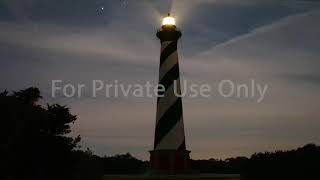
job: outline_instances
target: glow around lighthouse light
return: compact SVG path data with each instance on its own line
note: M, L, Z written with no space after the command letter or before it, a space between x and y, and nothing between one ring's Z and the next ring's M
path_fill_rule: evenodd
M175 25L176 24L175 19L175 18L169 16L164 18L163 17L162 25Z

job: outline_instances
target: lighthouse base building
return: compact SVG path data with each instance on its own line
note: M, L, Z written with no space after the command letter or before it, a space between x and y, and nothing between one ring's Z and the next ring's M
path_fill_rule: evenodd
M180 77L177 48L178 39L182 36L181 32L176 27L174 18L169 16L164 18L162 28L156 33L161 42L160 68L159 69L159 84L165 88L165 92L159 90L158 95L157 104L156 123L154 143L154 149L150 153L150 162L153 173L166 174L181 174L190 172L190 151L186 150L186 146L184 128L182 101L182 99L177 92L181 94L180 83Z
M184 150L185 151L169 150L152 150L154 151L150 151L150 163L153 173L158 174L181 174L190 173L191 168L190 167L190 157L189 155L190 151Z

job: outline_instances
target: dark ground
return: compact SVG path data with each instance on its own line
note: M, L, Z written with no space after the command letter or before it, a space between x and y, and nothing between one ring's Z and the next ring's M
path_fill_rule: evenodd
M154 176L146 176L140 175L142 176L136 175L138 176L130 175L105 175L103 179L104 180L185 180L183 179L192 180L240 180L240 175L235 174L235 175L214 174L213 174L203 174L199 175L182 175Z

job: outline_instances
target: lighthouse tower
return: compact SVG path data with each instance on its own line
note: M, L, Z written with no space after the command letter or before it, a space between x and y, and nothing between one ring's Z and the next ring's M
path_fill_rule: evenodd
M165 86L165 91L159 92L159 96L157 100L156 126L155 131L154 146L154 150L150 152L150 159L151 167L154 173L171 174L177 174L189 172L190 162L189 151L186 150L182 105L182 98L178 96L181 92L180 86L178 57L177 48L177 43L182 34L176 27L174 18L169 15L165 19L164 17L161 29L156 33L161 42L161 49L159 75L159 85Z

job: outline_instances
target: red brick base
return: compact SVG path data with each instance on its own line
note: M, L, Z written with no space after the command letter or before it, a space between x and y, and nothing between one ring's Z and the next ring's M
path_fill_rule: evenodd
M179 174L190 173L190 157L189 155L190 151L184 150L153 150L155 151L150 151L150 163L153 173L160 174Z

